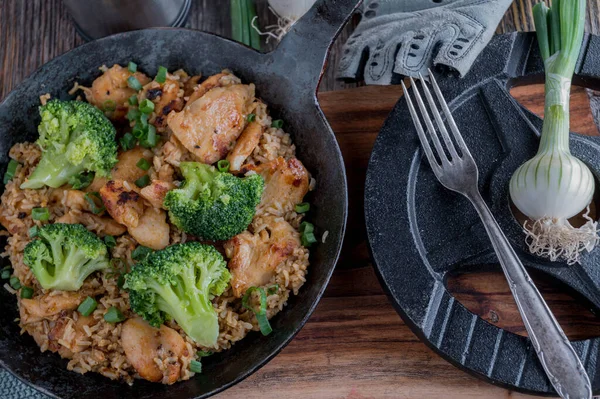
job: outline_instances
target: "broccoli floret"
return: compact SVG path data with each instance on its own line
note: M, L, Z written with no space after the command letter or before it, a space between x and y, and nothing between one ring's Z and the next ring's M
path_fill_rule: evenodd
M79 290L88 276L96 271L109 268L110 264L106 245L94 234L88 231L83 225L55 223L39 228L36 234L37 238L30 242L24 249L24 263L30 267L43 289L49 289L69 291L75 291Z
M184 231L208 240L226 240L244 231L251 222L261 198L264 187L264 179L259 175L254 175L243 178L239 178L228 173L220 172L212 166L191 162L180 163L181 172L186 180L182 187L168 192L163 205L168 209L171 222Z
M124 288L128 289L131 309L155 327L159 327L167 320L174 319L185 332L199 344L208 347L215 346L219 333L218 316L211 302L211 297L221 295L227 287L231 278L224 259L214 247L196 242L190 242L171 246L152 253L142 262L135 265L125 277Z
M42 157L36 168L26 181L21 185L21 189L37 189L46 186L55 188L67 183L71 177L86 171L92 171L101 176L108 176L110 171L117 161L116 129L99 109L85 102L52 100L40 108L41 121L38 127L39 137L36 143L42 148Z

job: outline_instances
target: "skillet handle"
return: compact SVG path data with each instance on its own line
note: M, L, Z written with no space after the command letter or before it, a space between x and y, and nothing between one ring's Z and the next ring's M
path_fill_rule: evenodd
M318 0L311 9L291 27L290 31L286 34L276 49L271 53L275 64L289 73L296 82L316 90L321 79L329 51L336 38L357 7L361 4L363 0Z

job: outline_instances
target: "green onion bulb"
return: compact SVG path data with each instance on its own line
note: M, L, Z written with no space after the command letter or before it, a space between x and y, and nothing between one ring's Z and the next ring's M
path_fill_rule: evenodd
M571 81L582 44L585 19L585 0L554 0L552 10L541 3L533 7L540 50L545 63L546 79L545 115L539 148L536 155L517 169L510 181L510 196L515 206L533 222L525 223L524 229L529 250L534 254L547 257L553 261L561 259L569 264L578 263L581 251L591 251L598 242L597 223L586 214L587 224L576 229L569 223L568 219L589 208L594 192L595 185L592 173L584 163L572 155L569 148L569 101ZM549 12L554 18L548 18Z

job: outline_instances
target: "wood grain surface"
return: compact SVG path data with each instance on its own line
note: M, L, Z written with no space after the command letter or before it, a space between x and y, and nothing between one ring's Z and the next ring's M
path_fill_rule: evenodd
M400 87L356 87L362 85L341 83L335 80L335 60L344 38L352 31L349 25L335 44L329 69L321 86L319 100L336 134L346 161L350 191L350 212L347 235L339 265L322 301L306 326L288 347L260 371L219 396L223 398L333 398L360 399L383 398L531 398L496 387L468 375L443 360L418 340L395 312L383 292L372 268L366 244L363 213L363 191L365 174L372 145L386 116L401 95ZM83 42L74 29L60 0L0 0L0 100L40 65ZM448 282L449 290L468 308L494 324L520 334L525 334L518 312L503 276L495 271L457 276ZM600 322L591 312L572 298L564 288L536 273L534 279L569 336L576 339L600 335ZM228 0L194 0L187 26L230 36ZM533 31L531 9L536 0L518 0L512 5L498 28L499 33L517 30ZM572 130L586 134L597 134L589 109L587 97L583 89L574 89L572 100ZM513 88L512 93L525 106L540 115L543 111L543 85ZM588 31L600 32L600 0L589 0ZM262 21L271 21L265 0L259 0L257 9Z

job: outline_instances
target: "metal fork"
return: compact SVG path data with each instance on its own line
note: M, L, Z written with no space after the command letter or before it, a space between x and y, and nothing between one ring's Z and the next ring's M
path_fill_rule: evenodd
M482 197L478 189L478 168L461 135L433 74L430 70L431 84L454 139L453 143L434 99L423 77L419 75L423 90L439 131L440 139L414 80L410 78L414 95L427 129L427 134L424 130L415 106L403 81L402 85L409 110L425 154L435 175L443 186L467 197L476 209L484 225L509 284L528 333L538 357L555 390L562 398L579 399L588 399L592 397L590 381L575 351L522 264ZM446 153L442 141L445 145Z

